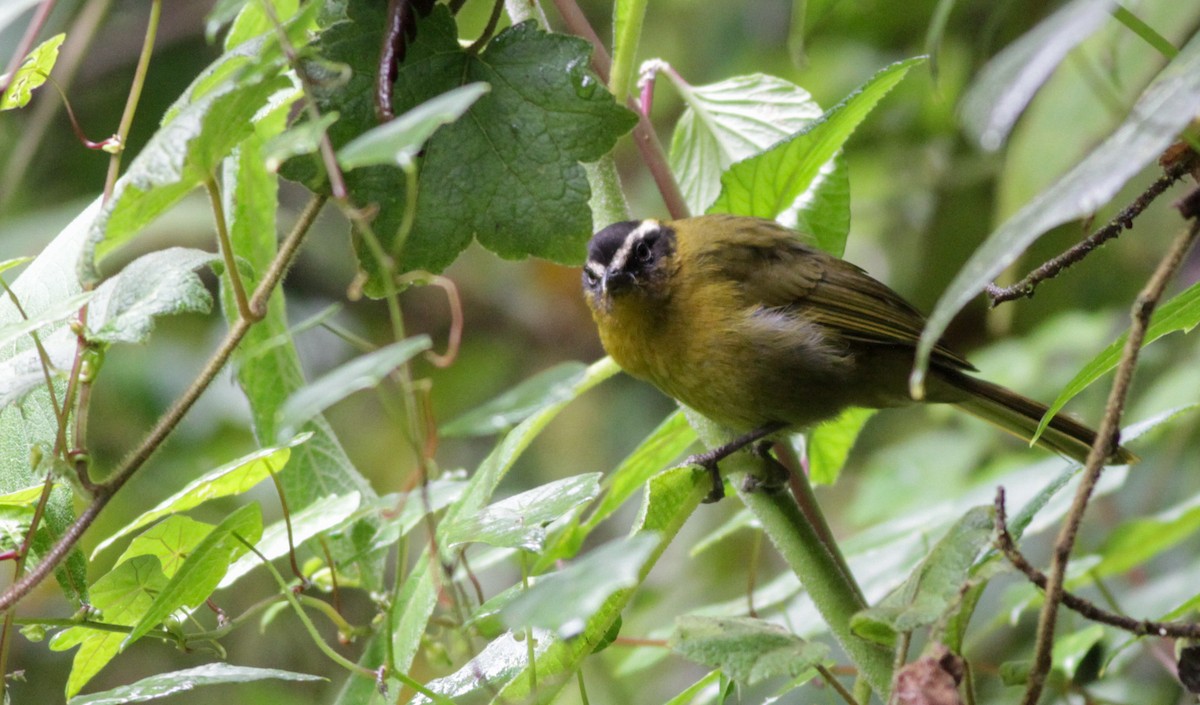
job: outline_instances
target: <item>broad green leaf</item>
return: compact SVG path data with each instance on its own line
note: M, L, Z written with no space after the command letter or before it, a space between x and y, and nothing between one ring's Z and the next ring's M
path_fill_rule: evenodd
M107 304L99 326L89 335L92 340L105 343L143 343L149 338L157 317L191 312L206 313L211 309L212 299L205 285L196 274L194 270L220 260L218 255L198 250L183 248L170 248L145 255L126 266L118 275L106 281L99 287L97 295L105 298Z
M241 10L234 19L224 42L224 49L228 50L254 38L275 31L275 23L266 14L262 0L250 0L243 5ZM269 0L279 22L287 22L298 12L299 0ZM206 35L209 35L212 22L211 17L206 21ZM316 31L315 21L313 22L310 31ZM232 4L237 4L238 0L229 0Z
M1066 174L1040 193L1016 214L991 234L960 270L940 299L929 318L918 347L917 366L909 383L915 392L923 387L925 369L930 351L955 315L998 274L1011 264L1040 236L1057 225L1089 215L1113 197L1125 183L1159 155L1200 110L1200 35L1196 35L1142 94L1121 126Z
M298 549L304 542L343 523L360 505L360 497L356 492L341 496L331 496L317 501L290 516L290 537L288 523L281 519L263 530L261 538L255 545L256 551L269 561L287 555L292 544ZM218 587L225 588L262 563L262 559L256 553L247 553L236 560L229 568ZM289 545L289 538L294 543Z
M783 79L763 74L739 76L709 85L693 86L683 82L672 70L665 73L680 92L686 106L674 129L670 151L670 164L690 210L695 213L704 213L721 192L721 175L733 164L757 154L806 127L822 115L821 109L807 91Z
M280 52L267 50L276 43L272 34L224 54L194 81L168 113L160 127L117 182L111 199L107 202L92 228L80 264L81 277L90 282L98 281L97 263L193 189L205 183L235 146L254 133L256 116L260 117L276 93L292 90L290 80L278 74L285 65Z
M127 703L145 702L192 690L199 687L212 685L246 683L263 680L306 681L323 681L328 679L319 676L280 670L240 666L224 663L213 663L189 669L150 676L131 684L100 693L95 693L72 699L69 705L123 705Z
M260 445L270 444L277 436L278 411L287 397L307 384L287 319L287 301L284 290L276 290L268 301L265 319L250 329L234 357L238 382L250 405L253 432ZM243 142L231 158L225 160L222 178L233 251L251 265L253 272L265 272L276 253L276 227L277 177L267 170L262 153L262 143L283 130L286 115L277 115L256 125L256 136ZM355 468L323 416L313 418L303 428L312 438L294 449L287 467L279 478L292 511L299 511L324 497L357 493L365 503L377 498L374 489ZM382 559L365 551L376 528L367 520L348 532L349 539L330 541L330 551L343 571L352 573L367 590L381 587ZM233 322L240 316L227 278L222 278L222 308L228 321ZM246 287L257 286L251 275Z
M212 499L241 494L247 491L274 473L280 472L288 462L291 455L291 448L308 440L309 435L297 436L286 446L261 449L206 473L124 526L111 536L102 541L93 551L93 558L117 540L165 516L186 511Z
M689 660L711 668L718 668L731 678L739 682L753 684L768 678L782 676L794 678L828 661L830 648L824 644L806 641L778 625L752 618L720 618L693 616L683 616L676 619L676 627L669 640L670 647Z
M303 426L326 409L356 392L373 388L394 370L432 346L429 336L419 335L384 347L356 358L331 371L316 381L293 392L281 406L278 412L277 439L290 438Z
M101 611L105 623L132 627L147 611L168 582L156 558L152 556L138 556L115 567L95 582L90 591L91 605ZM82 625L64 630L51 639L49 645L52 650L63 651L79 645L66 686L66 698L73 696L118 653L125 637L124 633L93 629Z
M632 588L639 584L646 563L660 543L660 538L654 532L643 532L631 537L617 539L595 549L562 570L542 577L531 588L512 600L501 612L502 619L513 629L531 626L547 629L564 639L570 639L580 634L593 616L613 594L620 590Z
M337 112L331 112L321 116L320 120L303 122L271 138L262 148L267 170L276 173L286 160L297 156L315 153L318 149L330 126L335 123L340 116Z
M1164 336L1179 331L1190 333L1200 322L1200 283L1196 283L1156 308L1146 332L1143 347L1152 343ZM1050 419L1072 399L1118 365L1128 336L1127 331L1119 337L1087 363L1067 385L1049 407L1038 428L1038 436L1044 430Z
M811 186L823 167L842 147L856 128L886 94L903 78L910 68L924 60L919 57L892 64L879 72L860 88L800 132L762 153L734 164L721 178L722 191L708 211L761 217L773 219L793 205Z
M65 38L65 34L57 34L38 45L27 55L21 65L12 76L6 74L0 77L0 84L8 84L0 98L0 111L23 107L31 100L33 91L42 85L47 79L58 57L58 50Z
M54 303L34 315L0 326L0 348L6 347L18 339L54 324L62 324L75 313L94 296L96 292L81 292Z
M348 143L338 151L338 162L346 170L375 165L407 166L413 162L428 140L438 128L458 120L478 99L491 90L491 85L477 81L450 90L418 105L392 120L369 130Z
M991 506L973 508L947 533L903 584L877 605L855 615L851 622L852 629L861 636L883 644L890 644L896 634L906 632L936 623L948 611L958 607L963 586L970 578L970 571L981 551L989 544L993 525Z
M40 484L6 493L0 496L0 505L6 506L27 507L31 509L37 502L44 488L44 484Z
M1039 88L1073 48L1101 27L1118 5L1115 0L1075 0L1062 7L992 59L984 68L962 101L962 119L965 128L984 149L995 150L1001 146L1015 122Z
M581 363L572 361L560 364L536 374L495 398L465 413L443 425L439 430L439 435L446 437L477 436L490 435L507 430L542 407L567 398L572 395L574 386L587 367Z
M547 524L566 516L579 505L589 502L599 494L600 473L589 473L552 482L489 505L477 513L460 517L453 523L443 528L442 540L450 547L469 542L480 542L499 547L520 548L535 552L541 551L545 544Z
M164 574L169 578L175 574L182 563L193 550L213 529L213 524L200 522L183 515L174 515L151 527L134 539L115 563L119 564L138 556L147 555L156 557Z
M859 434L866 423L874 414L875 410L859 408L848 408L836 417L813 428L807 436L806 448L809 463L808 467L810 480L814 485L833 484L839 475Z
M397 259L401 270L443 270L474 239L504 258L535 256L562 263L581 263L593 228L588 202L590 191L581 162L597 161L636 123L633 114L618 105L588 69L590 46L578 37L546 33L528 21L500 31L480 53L463 49L454 19L441 3L419 23L416 36L409 44L395 84L394 111L398 115L438 95L472 82L489 82L493 90L476 101L463 118L440 128L428 141L419 162L420 180L414 224ZM349 81L317 97L322 112L336 110L342 117L329 131L335 145L341 146L377 124L369 96L373 94L383 22L383 5L356 3L347 8L352 18L330 26L316 42L323 59L349 66L353 73ZM347 174L347 186L359 198L380 208L372 227L387 251L392 251L404 215L406 186L403 172L387 167L368 167ZM310 160L292 160L284 173L318 188L327 188ZM381 295L380 268L362 243L358 252L362 268L372 276L366 290L372 295Z
M795 205L778 216L779 222L795 229L811 240L811 244L838 257L843 256L850 229L850 190L848 170L844 157L839 154L820 168L812 184L800 197Z
M247 551L247 544L252 545L258 541L262 532L261 510L257 504L248 504L234 511L212 530L190 553L174 575L155 597L154 601L121 644L122 651L143 636L178 609L195 607L208 598L221 580L232 561Z

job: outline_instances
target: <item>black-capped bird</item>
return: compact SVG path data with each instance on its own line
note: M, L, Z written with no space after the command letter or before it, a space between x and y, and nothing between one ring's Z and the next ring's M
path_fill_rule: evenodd
M835 416L848 407L887 408L913 404L907 382L925 318L902 297L855 266L803 243L798 234L770 220L726 215L708 215L671 221L648 220L619 222L602 229L591 239L582 285L605 349L625 371L647 382L742 437L689 460L707 468L713 477L712 502L724 494L716 463L734 451L779 431L805 429ZM1023 439L1031 439L1047 407L1005 388L971 376L974 366L941 342L932 351L924 402L953 404ZM1061 414L1054 417L1036 443L1082 463L1096 438L1095 431ZM1113 463L1131 463L1136 456L1117 445L1107 459Z

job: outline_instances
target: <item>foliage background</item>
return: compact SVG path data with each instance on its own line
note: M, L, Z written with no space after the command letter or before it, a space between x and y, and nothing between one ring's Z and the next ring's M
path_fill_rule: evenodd
M986 154L962 137L956 111L964 89L990 57L1053 9L1033 0L957 3L936 52L938 73L916 69L856 132L846 153L851 177L853 225L847 255L927 312L972 251L992 229L1097 143L1123 117L1108 104L1127 104L1163 62L1160 56L1121 26L1111 23L1066 62L1028 110L1004 151ZM830 107L885 64L928 51L926 36L937 2L796 2L806 13L802 47L791 30L792 2L725 3L658 0L649 6L640 56L664 58L696 85L756 71L781 76L808 89L822 106ZM1125 327L1124 311L1178 227L1176 212L1159 204L1139 220L1135 230L1026 300L988 313L980 302L958 318L949 336L992 379L1049 401L1081 365ZM436 418L448 420L559 361L596 359L603 354L578 291L578 271L538 261L504 262L475 245L446 272L462 290L466 320L463 350L451 369L418 368L432 380ZM880 414L867 426L838 484L819 493L839 535L885 517L920 514L925 506L960 496L1009 464L1037 459L982 425L942 409ZM102 184L108 160L75 145L55 94L44 90L33 109L0 116L0 259L38 252ZM100 463L116 462L195 374L226 325L218 317L184 316L163 320L150 344L111 355L93 403L91 451ZM674 405L647 386L620 376L575 402L537 441L497 492L500 497L568 475L611 469ZM661 636L675 614L744 595L750 574L773 575L781 565L766 547L757 566L747 565L758 539L745 530L695 559L686 547L729 519L739 508L729 501L694 514L626 616L623 636ZM152 465L104 511L93 535L106 536L189 479L253 448L245 403L233 383L214 384ZM144 27L144 2L114 0L68 92L78 117L94 139L118 121ZM1123 518L1157 511L1196 492L1194 418L1188 415L1154 442L1155 452L1119 494L1103 498L1089 513L1080 553L1098 549ZM167 3L149 81L127 151L135 154L167 106L219 50L202 36L208 2ZM409 449L374 395L360 393L327 414L355 464L382 494L400 489L414 470ZM286 283L294 321L342 300L355 268L344 225L329 208ZM1149 350L1137 378L1131 421L1194 401L1200 378L1193 341L1173 335ZM674 694L704 673L674 657L661 678L620 678L617 664L644 651L618 645L601 656L611 668L587 669L594 702L658 702ZM276 622L265 654L262 636L248 629L227 642L229 662L324 673L327 665L293 625ZM71 656L17 639L10 663L25 668L24 702L58 702ZM208 654L181 654L144 641L101 673L91 686L101 689L210 660ZM200 193L154 224L135 247L154 250L166 243L211 248L211 217ZM1200 5L1147 1L1138 14L1177 45L1200 27ZM331 702L340 683L322 685L269 683L239 686L237 702ZM441 296L419 289L402 298L409 329L445 341L448 317ZM617 154L634 212L640 217L666 215L627 138ZM310 379L354 354L346 342L319 328L297 338ZM1172 550L1116 581L1127 595L1154 584L1155 573L1190 561L1200 546L1191 534ZM386 339L383 307L364 301L344 308L335 320L365 338ZM438 457L443 468L475 467L492 445L486 440L443 440ZM1009 577L989 589L979 623L1028 598L1028 587ZM1033 621L984 639L993 666L1027 647ZM1041 239L1023 261L1034 264L1079 238L1081 225L1073 222ZM660 84L653 115L665 143L681 104L672 89ZM484 571L485 592L492 594L519 579L514 565ZM580 3L603 37L611 36L607 2ZM1173 686L1148 662L1154 694L1140 702L1172 702ZM1093 388L1071 407L1084 418L1096 420L1104 392ZM51 612L61 600L49 582L22 609ZM482 27L488 3L469 2L462 35L473 36ZM176 698L189 704L228 701L227 686ZM66 27L83 3L60 1L49 27ZM1153 166L1113 202L1123 205L1155 176ZM22 22L0 34L0 57L11 54ZM1149 597L1123 605L1135 614L1154 614ZM1200 278L1200 265L1192 259L1176 286ZM268 577L256 576L246 595L272 590ZM369 617L366 600L351 597L350 614ZM258 496L270 516L274 493L262 486ZM298 205L305 197L294 185L282 200ZM215 522L233 505L208 507ZM1101 223L1116 208L1106 205L1095 217Z

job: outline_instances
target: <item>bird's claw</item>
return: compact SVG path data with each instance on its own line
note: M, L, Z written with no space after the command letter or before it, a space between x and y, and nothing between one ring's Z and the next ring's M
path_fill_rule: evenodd
M688 457L685 462L689 465L698 466L707 472L711 480L711 490L701 502L708 504L717 502L725 497L724 483L720 474L718 462L706 454L699 454Z

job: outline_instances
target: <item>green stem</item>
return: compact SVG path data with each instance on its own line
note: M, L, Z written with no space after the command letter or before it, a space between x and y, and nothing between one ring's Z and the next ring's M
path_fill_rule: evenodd
M204 184L210 199L210 203L213 213L219 246L231 285L234 292L239 314L243 319L254 320L258 319L250 306L245 287L238 270L229 233L220 190L215 179L210 175Z
M626 0L615 4L613 55L612 66L609 84L610 91L619 103L624 102L628 96L634 80L634 66L648 0Z
M137 109L154 46L162 8L162 0L152 0L147 28L141 52L122 117L115 136L120 146L124 146ZM103 199L106 203L111 197L120 171L123 148L117 150L112 154L106 179Z
M1178 55L1179 51L1172 43L1147 24L1140 18L1121 5L1116 5L1111 13L1120 23L1124 25L1157 51L1169 60L1173 59Z

